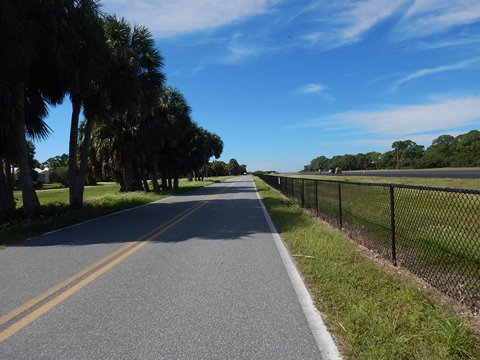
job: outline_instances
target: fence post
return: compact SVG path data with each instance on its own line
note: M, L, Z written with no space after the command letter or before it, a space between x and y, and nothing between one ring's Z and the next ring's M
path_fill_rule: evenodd
M318 180L315 180L315 209L318 216L318 209L319 211L318 202Z
M395 214L395 209L394 192L394 188L391 184L390 187L390 215L391 227L392 257L392 261L394 266L397 266L396 245L396 235Z
M338 182L338 192L339 210L339 227L342 228L343 226L342 209L342 199L341 184L342 183Z
M301 188L301 203L302 207L305 207L305 179L302 179Z

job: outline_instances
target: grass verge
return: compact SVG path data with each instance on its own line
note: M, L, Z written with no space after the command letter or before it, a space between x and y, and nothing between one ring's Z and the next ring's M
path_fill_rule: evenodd
M195 182L189 182L185 179L181 179L178 190L167 191L160 194L139 192L119 193L119 184L107 184L89 187L85 187L84 205L83 209L70 209L68 205L68 189L45 190L37 193L40 201L43 206L38 217L32 220L26 219L15 220L9 223L0 226L0 248L17 243L30 237L43 233L71 225L90 219L109 214L118 211L149 203L172 195L176 195L193 189L210 185L214 183L224 181L230 177L217 177L215 178L205 178L205 181Z
M294 255L327 325L333 333L345 357L351 359L480 359L480 341L473 333L468 324L445 307L437 303L412 279L403 279L361 255L354 246L344 239L342 233L322 224L314 218L305 214L298 204L287 199L259 179L255 178L256 185L265 205L290 251Z
M480 243L478 239L478 219L480 215L480 195L435 190L402 188L396 187L394 191L394 203L396 246L399 262L417 275L444 292L454 297L473 309L480 309ZM289 177L281 179L281 187L284 193L291 194L300 202L303 194L306 208L315 209L333 223L340 221L340 207L339 194L341 194L342 223L344 228L353 233L357 241L381 253L385 257L389 257L391 252L391 193L389 187L383 185L365 186L361 184L338 181L313 180ZM277 186L277 177L267 177L266 181Z

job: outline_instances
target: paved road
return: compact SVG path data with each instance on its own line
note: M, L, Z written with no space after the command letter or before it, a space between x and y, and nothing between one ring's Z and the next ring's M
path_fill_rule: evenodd
M230 181L55 232L0 251L0 359L322 359L321 355L284 266L263 213L250 177L241 177Z
M368 176L391 177L406 177L429 178L475 178L480 179L480 169L443 169L441 170L393 170L383 171L379 170L369 171L343 171L342 175L347 176ZM322 175L328 175L328 172L323 172ZM319 174L315 172L306 173L309 174Z

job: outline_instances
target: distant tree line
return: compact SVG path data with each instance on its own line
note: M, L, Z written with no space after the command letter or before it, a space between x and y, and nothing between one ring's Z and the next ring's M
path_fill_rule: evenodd
M207 164L204 171L206 176L216 176L241 175L247 172L247 166L244 164L240 165L236 159L232 158L227 164L223 161L219 161L215 160Z
M247 172L247 166L244 164L240 165L236 159L232 159L227 163L215 160L206 164L202 170L201 174L208 177L239 175L243 174ZM48 167L50 171L50 180L55 183L59 183L65 186L68 186L69 177L68 176L68 154L63 154L61 155L50 158L38 166L43 168ZM112 181L113 179L110 172L106 171L95 173L95 169L92 165L87 171L86 183L89 185L93 185L100 181ZM187 176L194 175L190 173L185 175ZM38 162L32 158L37 164ZM93 162L93 159L88 160Z
M35 217L40 205L33 186L28 141L47 138L51 131L45 121L49 105L59 105L68 95L72 104L68 156L62 156L58 159L62 179L68 172L69 197L71 207L82 207L83 193L87 177L91 179L108 177L120 183L122 191L144 190L150 192L148 179L152 180L153 191L178 187L178 176L187 175L193 179L201 179L207 170L210 157L218 158L223 151L223 142L219 136L204 129L192 120L190 107L182 94L177 90L166 85L163 70L163 59L156 47L150 31L145 27L131 24L124 19L101 13L99 2L95 0L1 0L0 5L0 41L3 47L0 56L0 220L11 216L15 208L13 190L15 181L14 166L19 168L19 182L22 192L24 216Z
M339 167L345 170L397 169L406 168L427 168L450 167L476 167L480 166L480 131L476 130L456 136L444 135L437 137L427 149L411 140L395 141L392 145L392 150L383 153L375 152L361 153L354 155L351 154L339 155L329 158L322 156L317 157L311 160L310 164L304 166L304 171L317 171L320 169L328 170L327 169Z

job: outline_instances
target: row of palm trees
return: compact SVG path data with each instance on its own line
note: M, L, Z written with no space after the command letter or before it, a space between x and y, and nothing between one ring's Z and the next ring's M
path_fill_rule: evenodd
M50 129L45 122L49 105L61 104L66 95L70 97L72 108L69 149L69 197L71 206L80 207L83 203L83 191L87 171L107 173L120 183L122 191L149 190L147 179L152 179L154 191L177 186L180 174L194 174L199 177L211 156L219 157L224 147L220 137L203 129L192 121L188 103L179 91L166 86L162 56L156 48L151 33L146 27L129 24L126 20L101 13L98 0L1 0L0 5L0 69L0 218L6 218L14 209L12 164L18 164L24 216L34 217L39 204L32 182L28 160L27 140L47 138ZM85 120L80 122L82 112Z

